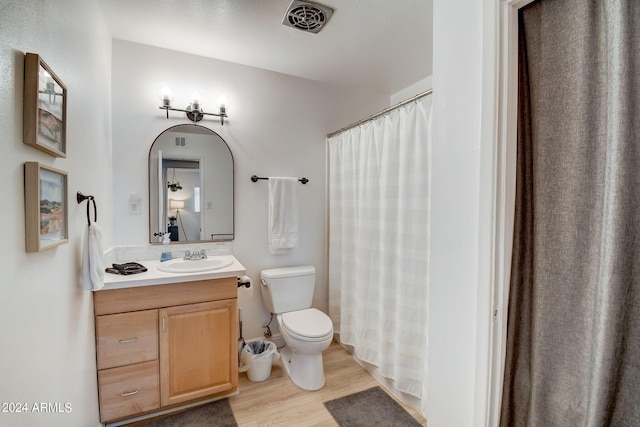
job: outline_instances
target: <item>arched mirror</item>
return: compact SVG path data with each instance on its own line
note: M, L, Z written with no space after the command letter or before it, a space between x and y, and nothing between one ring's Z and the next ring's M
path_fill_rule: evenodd
M232 154L227 144L218 134L207 128L193 124L173 126L160 134L152 144L149 154L149 242L154 243L160 242L162 233L170 233L171 242L217 241L228 241L234 239L234 166Z

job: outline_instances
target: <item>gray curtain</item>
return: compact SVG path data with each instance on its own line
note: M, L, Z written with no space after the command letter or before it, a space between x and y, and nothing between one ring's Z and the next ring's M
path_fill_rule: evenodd
M640 426L640 0L541 0L520 11L520 40L518 162L514 247L509 302L506 362L501 417L501 426Z

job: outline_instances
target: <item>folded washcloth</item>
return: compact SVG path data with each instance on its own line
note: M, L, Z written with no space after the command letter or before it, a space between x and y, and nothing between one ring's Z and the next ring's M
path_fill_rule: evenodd
M103 255L102 233L100 228L95 222L88 227L88 231L85 235L83 246L82 274L83 290L96 291L102 289L104 285L104 279L105 271Z
M269 177L268 235L270 252L274 254L284 254L290 249L296 247L298 243L298 213L296 192L298 183L297 178L291 177Z

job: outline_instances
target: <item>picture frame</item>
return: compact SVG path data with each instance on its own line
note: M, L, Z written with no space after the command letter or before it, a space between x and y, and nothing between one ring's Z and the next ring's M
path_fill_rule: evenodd
M23 121L23 142L56 157L66 157L66 122L67 88L60 79L38 54L32 53L25 53L24 84Z
M25 232L26 252L38 252L55 247L68 242L68 203L67 172L35 162L25 162L24 167L25 219Z

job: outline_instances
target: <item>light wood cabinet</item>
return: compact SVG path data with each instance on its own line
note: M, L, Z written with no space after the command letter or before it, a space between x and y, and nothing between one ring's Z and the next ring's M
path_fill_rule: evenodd
M99 370L143 362L158 359L158 314L156 309L135 312L97 316L96 325L97 366Z
M143 363L101 370L98 371L100 415L103 422L134 416L138 414L160 409L159 390L158 360Z
M237 278L230 278L131 288L98 291L94 293L94 306L96 317L96 337L100 414L101 422L109 422L146 414L202 399L206 399L236 391L238 378L237 353Z
M161 405L172 405L237 388L237 348L230 345L236 310L234 299L172 307L160 310L159 316L164 326L160 334L161 376Z

